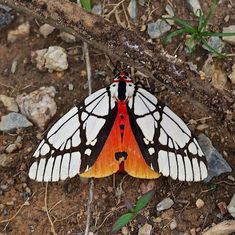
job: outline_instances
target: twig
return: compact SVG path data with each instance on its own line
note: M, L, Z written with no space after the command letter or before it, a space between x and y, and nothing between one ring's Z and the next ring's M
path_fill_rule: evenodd
M48 208L47 199L48 184L48 183L47 181L45 191L44 204L44 208L47 214L47 216L51 225L51 231L53 235L57 235L57 234L54 227L53 221L51 219Z
M94 188L94 181L92 178L90 182L89 195L87 209L87 216L86 227L84 235L89 235L89 231L91 216L91 208L93 200Z
M84 45L83 49L86 63L87 74L88 84L89 94L90 96L92 91L91 84L91 70L90 59L89 54L88 45L85 41L83 44Z

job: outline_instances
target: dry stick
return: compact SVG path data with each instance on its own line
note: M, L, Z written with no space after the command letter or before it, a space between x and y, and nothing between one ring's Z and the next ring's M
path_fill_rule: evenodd
M48 186L48 182L46 183L45 194L44 201L44 205L47 215L48 218L51 225L51 231L53 235L57 235L56 231L55 230L54 225L49 213L47 199Z
M84 235L89 235L89 231L91 216L91 209L93 200L94 188L94 181L92 178L90 182L89 195L87 209L87 216L86 227Z
M228 112L233 112L232 108L235 99L235 95L232 92L234 85L231 84L231 89L223 90L219 90L214 87L206 80L203 81L194 73L180 60L175 57L170 55L164 50L160 44L155 44L149 43L134 32L123 28L108 21L99 16L87 13L76 4L67 0L56 0L52 1L44 0L25 1L21 0L0 0L0 3L7 5L19 11L27 14L52 25L66 32L71 33L80 39L87 42L95 48L111 56L112 58L121 60L125 63L136 68L147 75L174 91L183 95L184 99L192 101L194 105L198 107L202 110L210 111L218 125L222 126L224 124L226 128L232 132L235 131L235 121L228 118L224 118Z

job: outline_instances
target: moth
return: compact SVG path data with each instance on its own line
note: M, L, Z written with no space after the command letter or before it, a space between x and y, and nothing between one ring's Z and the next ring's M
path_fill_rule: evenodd
M35 181L53 182L73 177L78 174L83 177L106 177L118 171L121 167L130 175L134 177L149 179L157 178L161 175L182 181L200 181L206 178L208 174L206 159L202 150L194 136L184 122L172 111L152 94L140 86L136 85L125 70L119 72L114 76L113 81L110 86L99 90L87 97L78 105L74 107L57 121L46 134L34 153L32 158L33 162L29 170L29 177Z

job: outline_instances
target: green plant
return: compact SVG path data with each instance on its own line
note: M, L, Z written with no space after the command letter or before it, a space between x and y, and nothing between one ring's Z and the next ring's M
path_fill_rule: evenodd
M91 4L91 0L80 0L80 2L82 6L87 12L91 12L92 9Z
M130 209L128 213L124 214L120 217L117 220L114 224L112 228L112 232L116 232L119 230L135 217L150 201L154 195L155 194L155 190L151 190L146 193L139 198L136 204L136 206L131 209Z
M197 13L197 21L198 23L196 27L192 26L188 21L175 16L171 17L165 18L165 20L172 20L181 28L173 32L169 33L163 41L165 43L169 43L172 39L175 36L188 34L189 35L189 39L188 44L189 52L192 53L195 49L196 45L201 44L202 44L210 51L214 53L219 56L224 56L227 54L222 54L208 44L207 39L212 36L222 37L227 36L234 36L235 32L229 33L214 32L208 31L207 30L208 23L211 17L217 2L217 0L213 0L212 5L210 6L208 14L205 17L200 9Z

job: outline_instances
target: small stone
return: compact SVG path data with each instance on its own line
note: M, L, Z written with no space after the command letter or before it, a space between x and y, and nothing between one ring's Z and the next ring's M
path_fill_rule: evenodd
M56 113L57 109L57 106L54 100L54 99L56 92L55 88L52 86L48 87L42 87L28 94L24 93L20 95L17 96L16 100L20 109L21 113L22 113L35 123L41 130L44 130L47 124Z
M198 200L197 198L196 205L198 209L199 209L205 206L203 205L205 204L203 200L199 198Z
M153 222L156 223L161 223L162 222L162 218L161 217L157 217L153 219Z
M14 30L10 30L8 33L7 38L8 42L14 43L17 39L22 38L24 38L28 36L30 31L30 27L29 22L26 22L22 24L17 27L18 28Z
M225 215L226 214L228 210L227 211L227 206L225 202L219 202L217 205L220 210L221 215Z
M68 90L71 91L74 89L74 85L71 83L69 83L68 86Z
M228 178L229 180L234 181L235 181L235 178L231 175L229 175Z
M209 38L207 42L209 46L210 46L214 49L220 53L221 53L224 48L225 44L224 43L220 38L220 37L213 36ZM204 45L202 47L206 50L214 54L214 52L209 49L209 48Z
M21 114L13 112L10 113L6 115L1 117L0 127L0 131L10 132L14 132L17 128L24 128L32 126L33 124L27 120L27 118Z
M202 10L199 0L187 0L188 5L189 7L193 12L196 16L200 16L199 11L200 10L202 14Z
M224 17L224 21L227 23L229 21L230 17L231 16L227 15Z
M230 43L231 45L235 45L235 35L231 36L225 36L221 38L226 42ZM223 27L223 33L234 33L235 31L235 25L231 25L227 27Z
M138 0L138 4L142 6L145 6L146 0Z
M45 67L48 68L49 72L58 71L63 71L67 69L68 69L68 65L67 56L65 49L61 47L57 46L50 46L47 51L44 55L45 61Z
M129 235L129 231L127 227L122 227L121 231L123 235Z
M139 235L150 235L152 230L152 225L146 223L144 226L139 229L138 234Z
M190 228L190 234L192 235L196 235L196 228L192 228L191 230Z
M173 230L177 228L177 220L176 222L175 217L170 224L170 229Z
M162 36L171 29L171 26L164 21L165 20L158 19L157 21L153 23L149 23L148 26L148 33L152 40L153 39L160 38Z
M164 199L159 203L158 202L156 209L157 207L157 211L160 211L158 212L165 210L166 210L172 207L174 203L174 201L170 198L169 197Z
M130 2L127 9L131 19L134 20L136 20L137 14L137 5L136 0L130 0Z
M3 95L0 95L0 99L4 105L7 109L9 111L15 112L19 112L18 106L16 100L14 98Z
M235 83L235 62L232 67L232 72L229 76L229 78L234 85Z
M15 74L17 68L18 62L17 58L15 58L12 63L11 69L11 73L14 74Z
M101 3L97 4L92 7L92 13L97 15L101 15L102 13L102 7Z
M8 145L6 149L5 148L6 153L11 153L17 150L18 149L16 144L13 143L13 144Z
M54 30L56 28L48 24L42 24L44 25L40 26L39 31L43 36L45 38L47 38L49 34L50 35Z
M173 17L174 16L174 12L172 6L168 4L167 4L165 8L166 11L170 17Z
M32 51L31 54L31 60L33 64L36 64L36 67L41 71L46 71L45 64L45 60L44 55L46 54L47 50L48 49L42 49L40 50Z
M210 140L206 135L202 134L201 133L198 137L198 141L200 146L206 157L206 158L208 165L208 177L203 181L208 182L213 178L213 177L218 176L223 173L230 172L232 171L231 167L229 165L224 159L220 153L214 148Z
M235 218L235 193L234 193L232 198L228 206L227 207L229 213L230 213L233 218Z
M59 36L64 42L69 43L75 43L76 41L76 37L73 35L66 32L60 32Z

